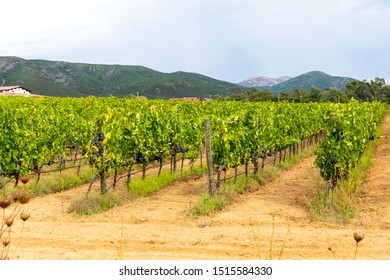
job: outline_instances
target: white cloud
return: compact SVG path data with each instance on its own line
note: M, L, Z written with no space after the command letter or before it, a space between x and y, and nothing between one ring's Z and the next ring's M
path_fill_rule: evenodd
M352 76L362 79L371 75L386 75L389 71L390 59L386 54L390 46L390 41L386 35L390 26L390 1L360 0L298 0L294 1L272 0L142 0L97 0L93 1L83 0L52 1L48 0L14 0L1 3L2 13L1 18L0 55L14 55L23 57L98 63L137 64L168 72L180 70L196 72L225 80L236 81L254 75L296 75L312 70L322 70L330 74Z

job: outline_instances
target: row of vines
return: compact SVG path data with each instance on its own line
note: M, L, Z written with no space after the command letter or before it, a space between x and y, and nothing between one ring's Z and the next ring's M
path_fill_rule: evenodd
M321 176L328 182L326 188L326 196L328 196L330 189L336 187L340 181L347 178L350 170L358 165L360 159L368 143L376 138L378 128L381 124L388 109L387 105L383 103L360 103L356 101L352 101L347 104L333 104L324 115L324 130L326 134L326 138L321 143L319 147L315 152L316 156L316 165L320 168Z
M90 164L101 179L110 171L126 170L130 172L134 164L147 165L154 161L162 162L163 159L182 153L194 163L201 154L204 146L204 118L210 118L212 134L212 152L214 168L231 167L255 162L270 153L276 152L299 143L304 139L325 130L327 137L317 152L317 164L321 169L321 173L325 179L338 178L345 175L348 168L353 167L363 150L366 142L375 135L377 127L383 119L387 106L379 102L363 103L352 101L347 104L317 103L300 104L284 103L246 103L231 101L216 101L206 102L150 100L107 98L48 98L0 97L0 172L2 176L18 179L21 175L33 172L40 172L45 165L69 156L71 150L79 151L82 160ZM101 191L105 192L106 188L104 180L101 180Z

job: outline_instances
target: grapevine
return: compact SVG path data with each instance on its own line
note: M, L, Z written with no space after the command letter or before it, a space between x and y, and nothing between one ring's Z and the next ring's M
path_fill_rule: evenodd
M100 177L101 193L108 190L104 179L111 170L114 174L114 188L119 170L127 170L127 184L129 184L131 171L134 164L142 164L145 176L146 165L158 161L161 170L163 159L171 158L172 172L176 170L177 155L186 156L192 164L202 155L204 143L204 118L210 118L212 135L212 152L214 168L218 174L228 168L236 168L240 165L253 165L256 170L263 166L267 157L282 157L282 151L290 147L295 147L304 140L325 130L327 136L316 152L316 164L325 180L332 180L333 184L348 175L348 170L356 165L368 141L373 138L387 108L380 102L362 103L355 101L345 104L317 103L305 103L297 104L284 102L276 103L269 102L253 103L230 101L193 102L189 101L143 100L132 98L46 98L0 97L0 172L2 176L16 179L16 186L20 178L30 172L41 173L44 166L59 161L61 168L64 159L70 157L70 151L75 151L75 161L80 150L83 156L79 161L84 160L90 164L95 172L91 184Z

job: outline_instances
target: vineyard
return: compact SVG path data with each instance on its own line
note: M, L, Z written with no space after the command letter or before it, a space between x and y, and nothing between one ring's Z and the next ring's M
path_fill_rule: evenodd
M316 152L316 164L320 168L322 177L329 182L328 188L334 187L340 179L348 175L348 170L356 165L368 141L372 141L388 107L380 102L364 103L353 101L346 104L320 103L246 103L227 101L197 102L104 98L50 98L36 99L16 98L0 98L0 130L2 134L0 141L0 173L9 180L14 178L16 187L20 178L28 174L36 174L39 180L41 173L48 172L50 165L59 164L57 171L63 170L69 161L73 162L73 167L80 170L81 166L90 165L93 170L91 184L100 177L101 193L105 193L109 187L115 188L118 180L124 178L128 187L134 165L141 165L144 177L147 166L154 162L159 164L159 175L164 161L169 158L171 162L171 171L175 173L178 154L189 160L191 165L204 155L205 136L204 119L209 117L211 125L211 145L213 168L219 176L222 170L244 166L248 176L248 165L252 165L255 173L264 166L267 158L282 159L288 150L295 152L303 141L313 141L327 135ZM107 174L114 174L114 180L111 186L106 185ZM8 180L3 180L2 188Z
M347 178L361 159L366 148L375 139L387 111L387 105L379 102L361 103L353 100L346 104L324 103L251 103L228 101L195 102L105 98L48 98L36 99L16 98L0 98L0 172L1 206L11 204L9 192L24 190L16 196L19 202L32 185L21 186L29 177L33 181L46 180L50 174L63 174L70 171L84 178L73 189L32 199L21 213L23 228L15 221L11 232L23 231L25 219L29 219L15 257L69 259L162 258L245 258L352 258L337 242L341 240L347 247L349 232L357 227L365 227L370 248L363 254L369 258L388 257L378 251L382 246L382 228L388 228L386 214L371 217L368 211L387 212L386 179L372 182L381 189L375 199L375 204L363 209L362 215L349 226L338 229L331 226L315 223L308 226L306 198L315 196L316 188L313 184L317 179L325 181L327 196ZM235 205L215 216L187 219L189 207L206 191L204 178L205 164L209 160L207 142L211 151L212 195L228 178L249 178L297 154L308 146L315 147L315 155L305 160L263 189L238 197ZM166 189L131 202L85 220L68 213L66 207L72 199L81 194L87 197L94 182L99 183L99 191L102 195L112 188L131 192L133 186L142 181L151 183L164 175L163 167L169 167L168 173L175 174ZM2 245L9 244L11 231L6 229L11 220L3 220L1 231ZM386 176L386 160L382 165L375 178ZM196 174L183 181L173 180L187 174ZM16 213L4 208L3 213L14 217ZM368 202L374 198L365 194L360 198ZM317 242L307 244L308 237ZM314 249L319 255L307 254ZM20 204L15 204L15 210L20 211ZM319 244L320 232L325 232ZM282 250L274 253L275 246Z

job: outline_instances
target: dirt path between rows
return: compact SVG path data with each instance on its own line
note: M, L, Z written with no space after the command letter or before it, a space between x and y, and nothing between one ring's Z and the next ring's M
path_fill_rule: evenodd
M210 216L197 219L190 218L187 213L205 187L205 179L201 178L178 182L155 194L95 216L79 218L66 213L70 200L77 194L86 190L85 186L65 192L32 199L25 207L31 214L30 220L26 223L15 259L121 259L209 259L352 259L355 248L353 233L357 230L363 231L365 238L360 244L357 259L390 259L390 138L382 138L374 154L374 163L370 170L370 175L363 187L364 194L361 198L361 214L346 225L335 225L310 220L305 200L315 195L315 181L319 179L318 171L313 166L314 157L306 159L271 183L255 192L242 195L230 206L222 212ZM390 114L387 114L382 135L390 136ZM16 224L15 233L19 232Z

